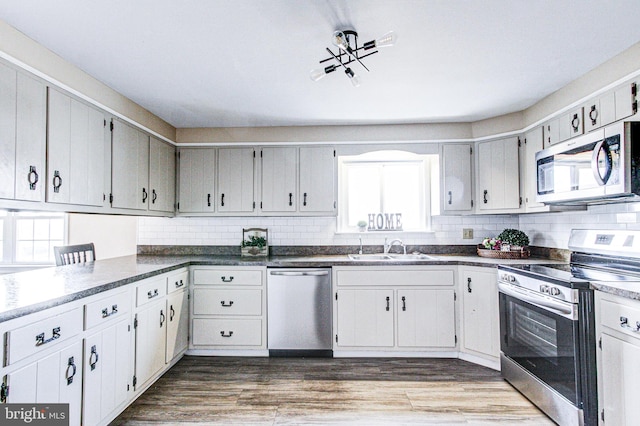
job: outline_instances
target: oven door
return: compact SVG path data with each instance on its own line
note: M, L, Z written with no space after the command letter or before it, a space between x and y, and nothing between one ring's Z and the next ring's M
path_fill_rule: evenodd
M533 375L561 394L575 405L579 407L580 389L579 371L577 367L578 353L578 323L574 309L567 313L569 307L544 306L558 304L574 305L564 302L551 300L543 295L539 304L535 299L540 295L507 284L499 283L499 289L501 349L502 353Z

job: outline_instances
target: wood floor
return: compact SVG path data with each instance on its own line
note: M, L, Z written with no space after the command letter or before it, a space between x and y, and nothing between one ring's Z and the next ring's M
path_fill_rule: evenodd
M339 424L384 425L554 425L548 418L500 377L499 372L455 359L377 359L185 357L114 421L113 425L170 424L186 423L262 425L328 425Z

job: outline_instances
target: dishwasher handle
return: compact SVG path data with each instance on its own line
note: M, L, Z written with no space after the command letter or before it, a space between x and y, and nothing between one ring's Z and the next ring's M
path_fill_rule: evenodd
M325 270L321 271L270 271L270 274L274 276L325 276L329 274L329 272Z

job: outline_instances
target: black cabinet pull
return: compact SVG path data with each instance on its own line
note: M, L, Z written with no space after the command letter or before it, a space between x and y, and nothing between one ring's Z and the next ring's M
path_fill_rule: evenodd
M153 293L150 289L147 294L149 299L159 296L159 292L158 289L154 289Z
M452 191L448 191L448 195L449 199L448 200L448 204L451 205L452 203Z
M175 311L172 304L171 306L170 304L170 312L169 321L172 322L175 315Z
M110 313L107 307L102 310L102 318L106 318L117 313L118 312L118 308L117 304L113 304L115 305L112 305L112 309Z
M225 276L222 276L221 279L224 282L232 282L234 278L235 277L231 276L227 280Z
M226 335L224 331L220 331L221 336L227 338L231 337L233 335L233 331L229 331L228 335L227 333Z
M487 198L488 194L488 190L484 190L483 195L483 201L486 205L488 203L488 199Z
M468 277L467 280L467 289L468 293L472 293L471 283L472 281L471 277Z
M70 357L68 360L68 365L65 373L65 377L67 382L67 385L71 385L73 383L73 379L76 374L77 369L74 361L74 357Z
M62 184L62 179L58 170L54 171L53 183L53 187L54 193L59 193L60 188Z
M211 194L209 194L211 193L207 194L207 206L210 207L211 205Z
M157 194L154 188L152 191L152 204L155 204L157 198Z
M184 286L184 283L182 279L179 279L181 280L175 282L175 286L176 288L180 288L180 287Z
M231 301L227 304L226 305L225 301L221 301L221 306L226 307L230 307L232 306L234 302L232 301Z
M160 310L160 327L161 329L163 325L166 320L165 314L164 314L163 310Z
M387 296L386 299L386 311L389 311L390 309L390 297Z
M589 117L591 120L592 125L594 126L597 124L598 112L596 108L596 105L592 105L589 113Z
M292 206L292 193L289 193L289 206Z
M223 192L221 195L221 206L224 206L224 199L225 195Z
M402 296L401 301L402 299L402 310L405 311L406 311L406 300L405 296Z
M577 132L579 127L580 121L578 117L578 113L574 114L572 119L571 124L572 127L574 132Z
M39 179L39 176L36 170L36 166L29 166L29 171L27 177L27 178L29 185L29 189L32 190L36 190L36 185Z
M39 334L35 337L36 341L35 347L36 346L37 347L51 342L60 338L60 333L61 329L60 327L56 327L52 329L52 336L49 338L45 340L45 334L44 332Z
M307 195L306 191L303 195L303 206L306 206L307 204Z
M147 194L146 188L142 188L142 202L145 203L148 197L148 192Z
M99 357L97 351L96 345L91 346L91 352L89 360L90 367L91 371L95 370ZM95 360L94 358L95 355Z

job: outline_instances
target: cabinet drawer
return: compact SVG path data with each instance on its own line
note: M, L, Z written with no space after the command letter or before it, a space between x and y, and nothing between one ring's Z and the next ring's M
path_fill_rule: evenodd
M116 318L120 318L130 311L131 299L130 293L125 291L109 295L109 296L97 301L85 305L85 330L92 328Z
M193 292L193 315L254 315L258 316L262 314L262 290L258 289L245 290L223 289L196 288Z
M636 306L629 306L625 304L616 303L608 300L602 300L600 306L600 313L601 317L600 321L602 325L615 331L623 333L640 339L640 303L637 303Z
M346 270L337 270L336 275L337 286L374 286L378 285L389 286L450 286L454 285L454 274L452 270L400 270L374 269L368 268L365 270L360 269Z
M83 317L82 307L78 308L50 317L8 332L6 342L8 347L7 354L6 365L19 361L36 353L79 334L82 331Z
M184 271L168 276L167 281L167 294L180 290L184 288L188 285L188 271Z
M193 271L194 285L205 284L232 285L262 285L262 270L217 270L197 269Z
M166 295L167 279L165 276L161 278L156 278L143 281L136 288L136 306L141 306L145 304L156 300Z
M258 319L253 320L227 319L193 319L193 331L192 342L194 346L262 346L262 321Z

